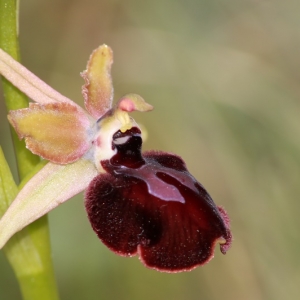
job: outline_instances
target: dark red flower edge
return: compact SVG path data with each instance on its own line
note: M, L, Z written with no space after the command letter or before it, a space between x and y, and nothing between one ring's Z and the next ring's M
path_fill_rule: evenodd
M224 209L216 206L207 192L203 187L188 171L183 160L178 156L164 152L152 151L141 154L141 141L140 132L136 127L124 133L116 132L112 148L117 150L117 154L110 159L102 162L103 167L108 173L99 175L90 183L85 196L85 205L92 227L98 236L106 246L116 253L123 256L133 256L138 254L145 266L164 272L178 272L191 270L210 261L214 255L214 249L217 242L221 242L220 247L221 252L225 254L230 246L232 238L229 228L229 219ZM117 141L123 141L120 145Z

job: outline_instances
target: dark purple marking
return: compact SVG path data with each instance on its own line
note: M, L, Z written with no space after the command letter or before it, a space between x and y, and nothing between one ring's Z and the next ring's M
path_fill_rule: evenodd
M166 153L153 151L141 154L141 146L142 142L139 129L133 128L123 133L119 131L114 135L112 147L117 149L117 154L109 160L101 162L107 173L98 175L90 184L87 190L85 204L89 219L94 230L105 245L118 254L125 256L132 256L138 253L143 263L147 266L161 271L174 272L190 270L199 265L205 264L212 258L216 242L223 242L220 246L223 255L229 249L232 237L229 228L229 219L224 209L217 207L205 189L187 170L184 162L180 157ZM123 144L118 143L125 140Z

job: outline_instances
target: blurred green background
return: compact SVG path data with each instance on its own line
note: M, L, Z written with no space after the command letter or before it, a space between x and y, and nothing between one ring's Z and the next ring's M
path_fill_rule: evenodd
M113 79L116 99L126 93L133 92L141 95L156 108L152 113L134 115L147 129L149 137L143 149L158 149L179 154L184 158L190 171L208 190L217 204L225 207L231 218L234 241L232 247L224 257L216 247L215 258L208 264L191 272L176 274L166 274L147 269L135 258L118 257L103 246L91 229L84 210L82 194L49 213L55 270L62 299L120 299L231 300L300 299L299 227L300 155L300 51L300 5L298 1L214 0L154 0L150 1L92 0L44 0L21 1L20 20L20 41L23 64L63 94L82 105L80 72L85 69L86 62L92 50L102 43L110 45L114 51ZM0 300L21 299L17 283L4 255L0 252ZM16 175L9 132L2 95L0 96L0 143L10 164Z

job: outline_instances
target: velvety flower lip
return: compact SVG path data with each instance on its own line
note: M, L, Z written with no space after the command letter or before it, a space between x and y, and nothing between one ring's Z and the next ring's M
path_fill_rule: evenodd
M111 159L102 161L103 168L108 173L100 174L91 182L86 192L85 204L92 227L100 239L113 251L122 256L132 256L138 254L142 262L148 267L161 271L170 272L187 271L206 263L214 256L213 252L216 242L220 243L221 252L225 254L230 247L232 238L229 228L229 219L224 209L216 206L207 192L188 171L183 160L176 155L155 151L146 152L142 156L141 149L142 141L139 130L134 127L124 133L119 131L113 137L112 145L118 151Z
M116 253L123 256L132 256L138 254L141 260L147 267L164 272L173 272L188 271L207 262L213 257L215 245L219 242L221 251L224 255L231 245L232 237L229 226L229 217L223 208L217 206L204 188L189 172L184 161L176 155L159 151L142 152L142 133L137 123L129 116L129 112L136 111L145 112L154 109L141 96L134 94L127 94L112 107L113 87L110 73L113 60L112 50L107 45L102 45L91 53L86 70L80 74L85 82L82 88L85 110L44 83L0 49L0 73L14 84L34 101L26 108L9 112L8 119L16 131L20 139L24 138L28 149L50 162L28 182L19 193L0 221L0 249L13 234L76 194L86 189L85 198L85 207L92 227L98 236L106 246Z

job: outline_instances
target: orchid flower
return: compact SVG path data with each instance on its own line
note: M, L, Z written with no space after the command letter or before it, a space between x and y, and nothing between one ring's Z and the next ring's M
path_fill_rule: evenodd
M133 111L149 112L153 107L136 94L125 95L112 108L113 90L110 72L113 59L112 50L105 44L93 51L88 62L86 71L81 74L85 82L82 89L86 111L71 100L58 93L0 49L0 73L31 98L36 103L30 103L29 108L10 111L8 117L9 121L16 131L20 139L24 138L28 149L43 158L49 161L44 168L31 179L19 193L0 221L0 248L4 246L8 239L15 233L81 191L85 190L85 206L92 228L104 244L118 255L131 256L138 254L141 260L146 266L160 271L173 272L190 270L209 261L213 257L215 244L220 242L220 248L223 255L229 249L232 237L229 227L229 219L224 209L216 206L207 191L189 172L184 162L180 157L173 154L156 151L141 153L142 133L140 127L128 114Z

